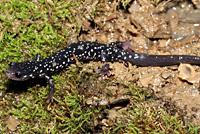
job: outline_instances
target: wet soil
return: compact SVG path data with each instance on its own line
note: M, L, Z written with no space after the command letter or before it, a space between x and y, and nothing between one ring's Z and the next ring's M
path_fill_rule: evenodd
M124 41L130 39L132 40L131 45L136 53L143 53L164 55L173 54L200 55L199 49L200 45L199 39L200 35L200 9L197 3L190 1L163 1L156 4L147 0L135 1L130 3L127 9L120 8L120 3L114 3L108 2L102 11L106 15L97 15L94 20L95 26L94 28L90 21L85 21L85 29L82 31L78 40L82 40L97 41L103 43L109 43L117 40ZM125 66L123 63L109 63L113 76L109 79L124 83L131 83L138 87L144 88L154 92L154 94L161 100L157 103L165 102L169 102L175 105L176 108L179 108L185 112L186 118L196 125L200 125L200 99L199 74L200 70L199 66L186 64L173 66L161 67L139 67L132 65ZM118 85L109 84L111 85L106 85L107 90L112 91L112 97L107 97L102 94L102 96L98 98L94 98L94 93L93 98L89 97L87 99L87 104L92 104L94 100L100 100L100 104L105 105L110 104L114 104L119 101L126 101L129 99ZM88 66L100 66L103 64L90 62ZM118 9L113 8L115 4L117 4ZM103 88L98 89L102 91Z

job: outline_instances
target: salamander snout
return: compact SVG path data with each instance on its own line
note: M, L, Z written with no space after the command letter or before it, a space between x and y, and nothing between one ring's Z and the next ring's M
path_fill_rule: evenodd
M28 75L23 75L23 73L22 72L15 69L16 68L9 67L11 68L8 68L5 72L8 78L9 79L19 81L24 81L28 79L27 76Z

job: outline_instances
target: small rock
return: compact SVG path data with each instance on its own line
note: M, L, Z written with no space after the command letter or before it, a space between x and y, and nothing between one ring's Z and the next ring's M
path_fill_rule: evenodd
M18 119L12 118L14 117L9 117L9 118L6 122L6 123L8 126L8 127L11 131L15 131L17 126L20 124L17 120Z
M179 69L178 67L179 73L179 78L180 78L189 82L190 83L199 83L200 79L200 73L197 73L194 68L194 67L189 64L180 64Z
M161 73L161 77L164 79L168 79L171 75L171 72L167 71L165 71Z

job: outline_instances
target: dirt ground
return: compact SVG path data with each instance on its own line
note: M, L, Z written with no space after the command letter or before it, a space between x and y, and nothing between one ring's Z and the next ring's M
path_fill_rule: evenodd
M64 20L54 26L61 28L61 32L70 30L68 37L64 43L69 44L81 41L93 41L106 44L117 41L126 41L131 39L131 45L134 50L133 52L157 55L182 55L180 54L200 56L200 43L199 39L200 35L200 2L193 0L188 1L178 0L158 1L158 3L152 0L137 0L128 2L128 5L123 5L121 2L106 0L102 2L96 1L89 1L88 6L80 4L80 8L85 10L77 10L73 17L76 16L76 21L80 22L80 31L77 32L73 24ZM101 126L100 130L109 130L109 122L112 121L115 123L120 123L119 115L125 118L126 114L120 113L120 109L124 109L128 111L127 105L130 105L130 98L131 92L126 84L134 85L135 88L140 88L148 91L153 94L150 95L155 101L154 105L166 111L170 111L173 116L177 111L184 114L184 121L191 122L196 126L200 126L200 88L199 84L200 78L200 67L196 65L184 64L171 66L157 67L141 67L127 63L118 62L114 63L108 63L111 69L110 72L111 76L105 78L105 81L102 81L102 77L93 71L104 64L100 62L91 61L83 65L80 65L82 69L77 76L83 76L80 74L91 74L91 77L85 76L87 78L82 81L78 88L77 94L80 95L88 106L92 105L101 107L101 106L109 107L106 112L106 118L102 117L98 117L94 122L94 128L98 127L99 123ZM73 84L70 85L65 79L63 83L55 80L56 86L55 97L58 100L63 100L63 95L57 95L57 93L68 93L73 88ZM21 102L21 98L25 98L22 93L18 95L14 94L13 97L6 94L4 99L9 103L17 101ZM63 78L67 78L67 74L61 72L59 75L63 75ZM30 93L38 92L37 86ZM91 12L96 8L94 17ZM69 66L69 68L74 66L79 69L76 64ZM14 29L19 25L14 25L13 28ZM59 92L59 89L66 89ZM83 12L88 12L82 16ZM9 122L14 122L13 120L9 120ZM51 17L49 14L49 22ZM51 53L55 53L53 49ZM52 105L55 106L59 107L59 105Z
M106 12L105 16L96 17L95 22L100 28L105 30L92 29L89 21L85 21L85 31L89 31L85 35L83 31L78 40L85 40L96 41L106 43L118 40L123 41L130 39L132 40L131 45L136 53L143 53L164 55L173 54L200 55L199 49L200 45L199 39L200 35L200 8L197 2L193 1L192 2L176 1L164 1L159 3L159 5L155 5L147 0L140 1L134 1L127 10L121 9L117 11L113 8L115 3L110 4L108 3L104 10ZM162 101L166 101L172 103L177 107L181 109L185 112L187 119L191 120L196 125L200 125L200 112L199 77L200 70L199 66L184 64L174 66L158 67L138 67L130 65L127 67L120 63L110 63L111 70L111 74L114 74L115 81L124 82L130 82L135 83L135 86L151 90L155 93L158 98L162 98ZM106 87L116 91L117 97L110 98L101 103L111 103L115 101L126 100L127 98L120 95L120 88L116 88L114 85ZM87 66L95 66L94 62L90 62ZM90 97L88 100L88 104L90 104Z

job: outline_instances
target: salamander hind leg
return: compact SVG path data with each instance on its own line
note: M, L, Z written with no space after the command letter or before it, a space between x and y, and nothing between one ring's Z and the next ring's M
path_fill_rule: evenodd
M117 42L112 42L108 44L110 47L113 47L117 48L128 51L129 50L134 52L134 50L130 44L131 40L130 38L129 40L128 40L124 42L116 41Z
M104 65L100 68L97 69L97 73L100 74L101 74L102 78L102 80L106 80L105 79L106 76L110 76L109 70L110 70L109 64L106 64ZM101 55L101 60L104 64L105 63L109 61L109 55L107 55L107 54L103 52Z
M110 70L109 64L106 64L104 65L100 68L97 69L97 73L100 74L101 74L102 78L102 80L106 80L105 79L106 76L110 76L109 70Z

